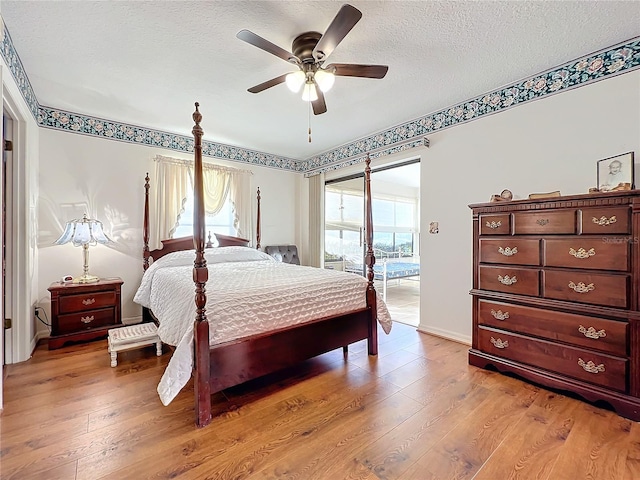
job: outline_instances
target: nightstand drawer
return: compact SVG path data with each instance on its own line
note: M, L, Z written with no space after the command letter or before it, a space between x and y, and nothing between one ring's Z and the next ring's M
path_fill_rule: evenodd
M58 315L58 334L74 333L77 332L115 324L115 309L113 307L96 310L93 310L70 314Z
M68 313L84 311L90 309L94 309L102 307L113 307L116 302L116 293L113 289L109 291L79 294L73 295L61 296L59 310L60 313Z

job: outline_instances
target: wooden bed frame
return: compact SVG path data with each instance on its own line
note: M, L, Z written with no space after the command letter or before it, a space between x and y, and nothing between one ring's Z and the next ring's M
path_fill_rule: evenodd
M202 155L202 141L203 131L200 125L202 117L198 109L199 104L195 103L195 111L192 116L195 123L192 132L194 136L194 237L163 241L163 248L149 252L149 177L146 175L145 192L143 265L145 270L149 265L149 258L157 259L170 252L195 248L194 272L196 315L194 326L194 379L196 426L203 427L211 422L211 394L292 365L340 347L346 352L350 344L367 338L369 355L377 355L377 306L373 266L375 262L372 245L373 237L370 180L370 159L367 155L365 171L366 239L367 247L365 261L367 273L366 307L343 315L323 318L309 322L235 340L213 346L209 346L209 325L206 315L206 284L209 278L205 255L205 216L203 190ZM145 320L153 319L151 312L142 312ZM258 220L258 246L260 236Z

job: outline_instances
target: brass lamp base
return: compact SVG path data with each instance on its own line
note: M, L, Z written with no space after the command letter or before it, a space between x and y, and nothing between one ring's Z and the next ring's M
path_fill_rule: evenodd
M72 283L76 284L80 284L93 283L98 282L100 278L96 276L92 275L85 274L79 277L75 278L74 278Z

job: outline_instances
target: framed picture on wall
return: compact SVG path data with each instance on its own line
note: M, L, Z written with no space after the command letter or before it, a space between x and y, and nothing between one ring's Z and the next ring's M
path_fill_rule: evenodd
M634 152L629 152L615 156L603 159L597 162L597 172L598 190L603 192L610 191L630 190L634 188Z

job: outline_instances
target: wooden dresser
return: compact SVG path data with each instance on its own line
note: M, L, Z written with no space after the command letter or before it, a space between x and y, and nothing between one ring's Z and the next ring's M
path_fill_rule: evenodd
M485 368L490 366L502 372L510 372L544 386L574 392L591 402L606 401L621 415L636 421L640 420L640 312L638 283L640 270L640 191L633 191L560 197L548 200L524 200L469 205L473 212L473 341L469 356L470 364Z
M102 279L96 283L81 284L65 283L67 284L54 283L48 288L51 298L51 332L49 340L49 349L55 349L61 347L65 342L89 340L106 336L110 328L121 326L121 286L123 282L119 277L110 279Z

